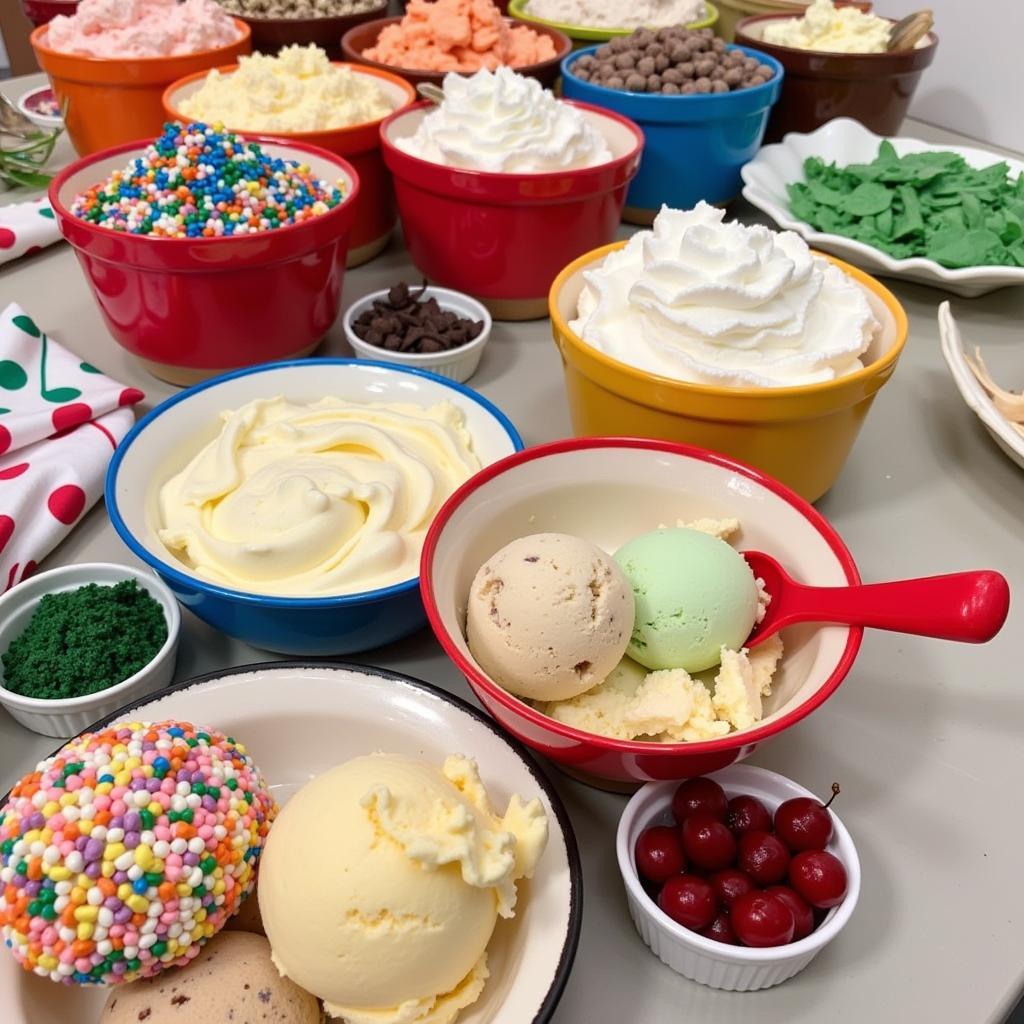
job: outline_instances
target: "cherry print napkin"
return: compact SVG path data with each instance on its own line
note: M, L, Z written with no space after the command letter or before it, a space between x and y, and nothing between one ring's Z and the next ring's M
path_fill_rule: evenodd
M46 199L0 206L0 265L38 250L59 240L61 236L55 221L53 211Z
M40 560L58 544L101 495L107 466L113 451L135 421L132 406L145 397L142 391L117 383L49 338L21 307L13 303L0 313L0 593L32 574Z

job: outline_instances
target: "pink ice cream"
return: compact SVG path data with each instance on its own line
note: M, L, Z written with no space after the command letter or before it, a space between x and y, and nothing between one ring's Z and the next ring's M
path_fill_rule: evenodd
M185 55L224 46L236 41L241 34L235 23L214 0L82 0L74 15L56 17L49 23L46 44L55 51L108 59L126 59Z

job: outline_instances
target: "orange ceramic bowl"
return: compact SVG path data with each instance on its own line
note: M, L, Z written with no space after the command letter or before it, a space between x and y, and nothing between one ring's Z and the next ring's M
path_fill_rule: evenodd
M348 267L357 266L373 258L386 246L397 221L393 183L382 159L379 128L383 118L330 130L296 132L272 131L235 124L227 125L228 130L243 134L261 133L290 142L303 143L325 149L343 157L356 169L361 185L354 204L354 219L347 262ZM337 63L338 67L348 67L354 73L369 77L385 92L395 112L406 108L416 100L416 93L410 84L397 75L360 65ZM170 84L163 94L163 107L166 119L187 122L191 119L180 111L180 103L198 91L209 71L201 71ZM230 74L237 70L238 64L218 68L220 74Z
M892 375L907 338L907 315L893 294L868 274L829 256L824 256L861 285L882 328L866 355L864 369L829 382L778 388L728 387L689 383L656 375L615 360L581 340L570 328L584 283L581 272L626 242L619 242L592 251L567 266L554 281L548 297L554 338L561 352L570 412L576 436L631 435L680 442L722 453L752 465L782 481L809 502L820 498L837 480L877 392Z
M78 154L83 156L142 138L155 138L160 134L164 118L162 95L168 85L180 78L234 61L239 55L251 53L251 31L241 19L233 18L240 37L226 46L179 56L124 59L105 59L55 51L48 46L48 25L35 28L30 37L39 65L48 75L58 100L70 103L65 121L68 134Z

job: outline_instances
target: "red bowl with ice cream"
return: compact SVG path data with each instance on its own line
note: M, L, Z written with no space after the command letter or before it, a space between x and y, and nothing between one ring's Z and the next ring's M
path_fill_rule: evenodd
M273 136L288 142L299 142L325 149L346 159L356 170L360 184L358 197L354 202L354 220L348 249L347 266L353 267L369 261L384 249L397 222L397 213L392 181L382 159L379 128L384 117L367 122L326 130L297 132L275 131ZM339 67L351 68L352 72L370 79L384 92L394 111L404 110L416 100L416 93L408 82L396 75L361 65L335 63ZM180 105L201 87L209 72L202 71L171 84L163 94L164 116L173 121L187 122L191 119L180 111ZM242 134L249 134L253 129L247 125L227 124L227 130ZM238 71L236 64L217 69L223 76Z
M663 743L613 739L562 724L502 688L485 673L471 654L464 632L468 593L477 570L497 551L517 538L548 531L576 535L611 553L632 537L678 520L738 518L743 548L765 551L789 567L794 577L809 585L846 586L861 582L853 556L833 527L811 505L774 478L720 454L671 442L637 438L590 437L564 440L523 450L483 469L455 492L438 512L426 538L421 561L421 592L431 628L483 706L506 731L573 774L604 788L635 788L636 783L683 778L710 773L749 756L762 744L798 724L833 695L854 664L864 632L860 627L803 625L782 630L784 652L760 723L720 738L686 743Z
M377 45L378 39L383 30L402 21L400 16L365 22L350 29L342 38L341 43L344 59L400 75L414 86L423 83L441 84L447 71L404 67L379 61L365 56L365 52ZM539 25L527 26L538 35L550 38L555 51L555 56L538 62L513 67L515 71L527 77L536 78L547 88L553 88L560 75L561 60L572 51L572 43L568 36L556 29ZM511 28L522 28L526 24L505 16L504 21Z
M55 50L48 43L49 23L36 28L29 37L39 64L48 75L58 101L69 104L64 124L76 152L83 157L139 138L154 137L160 133L164 118L162 95L167 86L184 76L234 62L238 56L251 52L250 29L244 22L235 18L234 23L238 31L238 38L225 45L185 55L137 58L100 58Z
M321 148L251 135L248 140L260 142L269 155L306 163L320 179L343 182L347 198L328 212L288 226L253 234L212 238L157 238L114 231L73 216L70 208L76 195L101 182L145 151L148 142L137 141L82 158L58 173L49 186L49 198L61 233L72 246L111 335L156 377L184 386L233 369L306 355L320 343L338 315L349 240L359 193L358 174L346 160Z
M572 103L605 138L613 159L597 166L538 173L500 173L461 169L423 160L399 149L394 140L412 135L433 104L422 103L387 118L380 127L384 160L394 177L398 206L408 252L417 268L434 283L470 294L484 303L495 318L514 321L546 316L545 294L561 269L593 245L608 244L616 235L628 186L638 170L644 138L638 126L616 113L587 104Z

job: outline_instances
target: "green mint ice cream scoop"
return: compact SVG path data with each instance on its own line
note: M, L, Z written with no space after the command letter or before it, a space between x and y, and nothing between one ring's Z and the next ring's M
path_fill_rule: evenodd
M686 528L667 528L646 533L627 542L614 556L630 583L636 601L635 624L626 654L650 670L681 668L693 674L720 664L720 647L740 650L754 627L758 604L758 589L753 574L741 554L724 541L706 533Z

